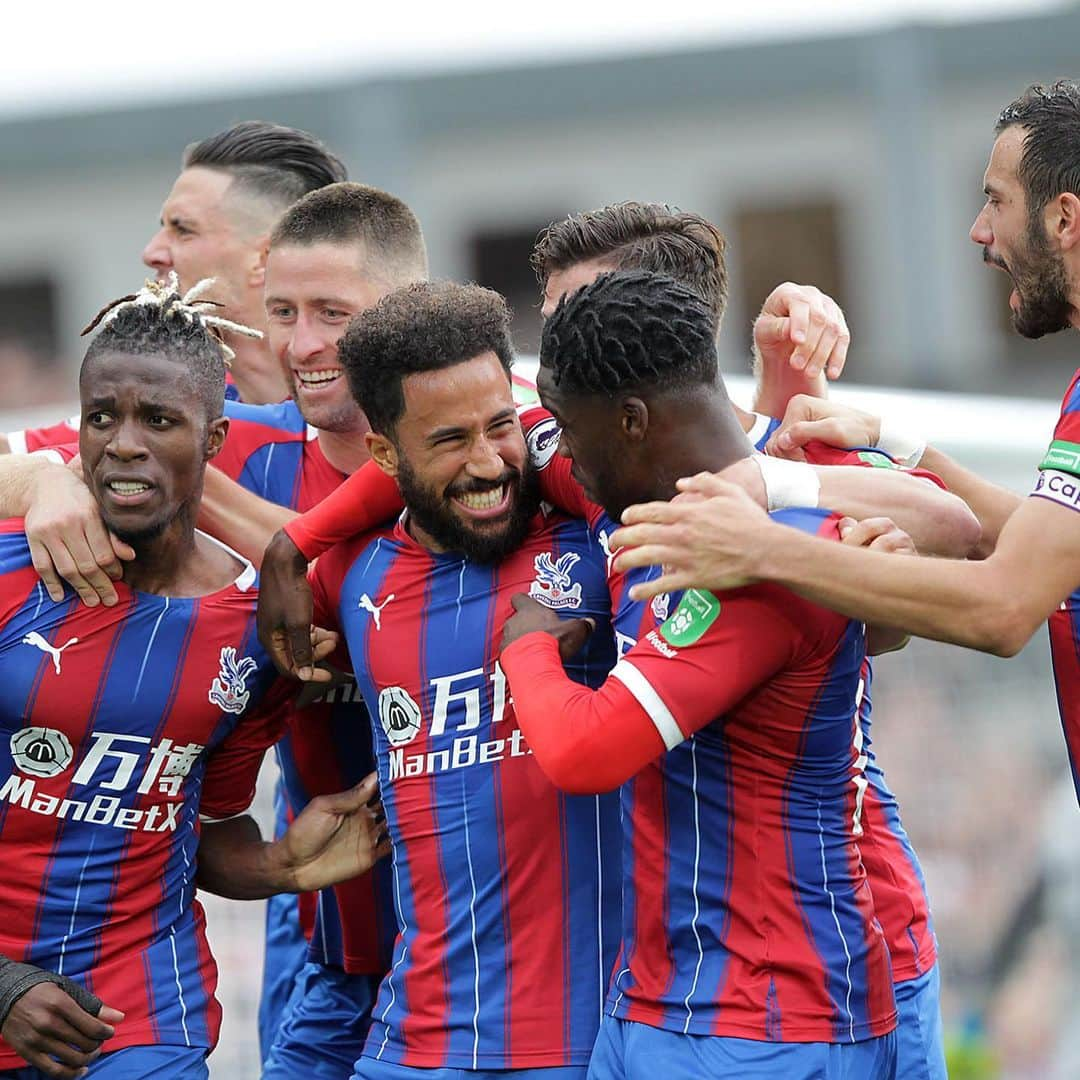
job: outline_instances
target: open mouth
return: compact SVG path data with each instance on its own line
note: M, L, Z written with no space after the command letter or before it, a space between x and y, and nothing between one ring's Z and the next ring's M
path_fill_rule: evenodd
M1010 270L1005 262L999 257L991 254L989 248L983 247L983 259L984 263L1005 274L1014 282L1014 286L1009 295L1008 302L1010 309L1017 312L1021 303L1021 298Z
M497 487L479 491L465 491L454 493L451 499L470 517L483 520L502 516L508 510L511 498L511 489L509 484L505 482Z
M136 505L146 500L154 489L153 485L146 481L137 479L124 479L112 478L105 481L104 488L113 502L122 505Z
M294 375L299 385L306 390L319 390L335 382L342 376L344 370L340 368L309 371L294 371Z

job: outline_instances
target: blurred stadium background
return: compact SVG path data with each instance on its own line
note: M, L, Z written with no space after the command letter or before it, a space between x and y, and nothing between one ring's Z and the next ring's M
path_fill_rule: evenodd
M315 131L348 162L352 177L389 189L409 201L424 225L435 275L476 280L502 291L515 307L518 348L528 354L538 343L539 304L527 257L539 227L569 212L627 198L668 201L713 218L728 236L732 291L721 347L736 399L749 405L748 348L751 319L769 288L784 279L816 283L844 305L855 338L847 376L862 386L836 395L913 415L931 439L986 476L1024 492L1052 429L1058 399L1076 363L1075 334L1028 343L1009 330L1005 278L985 271L966 233L981 201L981 181L997 112L1029 82L1079 75L1080 7L1036 4L1018 14L808 32L621 55L470 67L451 62L425 72L308 76L290 90L170 93L168 103L21 110L0 99L0 431L47 422L72 412L80 329L105 300L130 291L184 145L243 118L269 119ZM1080 1026L1075 1019L1080 962L1080 834L1057 717L1045 634L1008 662L919 642L881 663L875 689L875 741L925 865L940 939L953 1078L1080 1077ZM206 904L222 977L226 1024L212 1074L237 1080L257 1075L253 1016L261 961L261 905L211 901ZM258 809L268 817L268 783Z

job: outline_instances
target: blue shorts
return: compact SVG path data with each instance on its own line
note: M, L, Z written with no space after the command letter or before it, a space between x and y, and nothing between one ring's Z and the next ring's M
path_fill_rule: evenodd
M292 997L295 982L307 958L308 945L300 926L297 895L288 893L270 896L266 910L263 975L257 1016L260 1059L265 1063L288 1003ZM280 778L274 792L275 821L274 838L280 837L288 827Z
M931 969L918 978L895 983L894 990L898 1012L897 1043L897 1076L907 1080L947 1080L940 1002L940 970L936 963Z
M545 1067L511 1070L469 1070L457 1068L415 1068L364 1057L357 1062L352 1080L586 1080L586 1066Z
M604 1016L588 1071L588 1080L700 1080L732 1077L747 1080L896 1080L896 1033L854 1043L780 1043L719 1036L685 1034Z
M207 1049L166 1045L151 1045L131 1047L105 1053L89 1066L86 1080L145 1080L151 1076L156 1080L207 1080L209 1073L206 1063ZM27 1067L0 1072L0 1080L47 1080L46 1075L36 1068Z
M263 1066L262 1080L292 1080L298 1076L308 1080L347 1080L361 1054L371 1021L371 1014L381 977L368 975L349 975L336 968L308 962L297 977L294 992L285 1009L282 1021Z

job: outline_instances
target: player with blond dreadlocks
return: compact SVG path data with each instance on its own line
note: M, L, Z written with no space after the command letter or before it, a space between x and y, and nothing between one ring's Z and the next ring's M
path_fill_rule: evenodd
M114 606L86 608L70 588L54 600L36 577L22 520L0 521L0 838L6 858L0 893L0 1077L6 1080L78 1076L85 1067L96 1080L202 1078L220 1025L215 972L195 891L196 848L207 887L243 898L321 887L369 868L378 829L367 806L374 784L313 803L280 843L264 845L249 819L237 819L251 799L263 750L277 735L278 690L264 698L274 673L255 636L255 571L244 559L194 528L204 472L225 438L223 349L211 331L219 324L204 284L182 296L172 280L148 287L106 308L81 368L79 450L85 482L109 529L133 548ZM0 513L33 514L35 491L75 478L61 465L35 458L7 458L4 464L25 474L2 489Z

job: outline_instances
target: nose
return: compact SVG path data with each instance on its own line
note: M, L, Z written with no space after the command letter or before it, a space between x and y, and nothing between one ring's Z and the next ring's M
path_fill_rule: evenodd
M312 325L310 321L301 315L296 318L289 344L290 355L300 361L311 359L319 354L324 348L324 342Z
M986 219L985 208L979 212L975 219L969 232L970 238L975 244L986 247L992 246L993 240L993 233Z
M144 460L148 455L141 433L141 426L132 418L127 418L120 421L116 426L106 447L106 453L111 457L121 461Z
M481 479L490 480L495 480L502 476L506 470L506 466L495 444L481 435L473 444L466 470L470 476Z
M152 269L159 274L165 273L174 268L171 254L166 238L164 226L152 236L142 253L142 260L146 266Z

